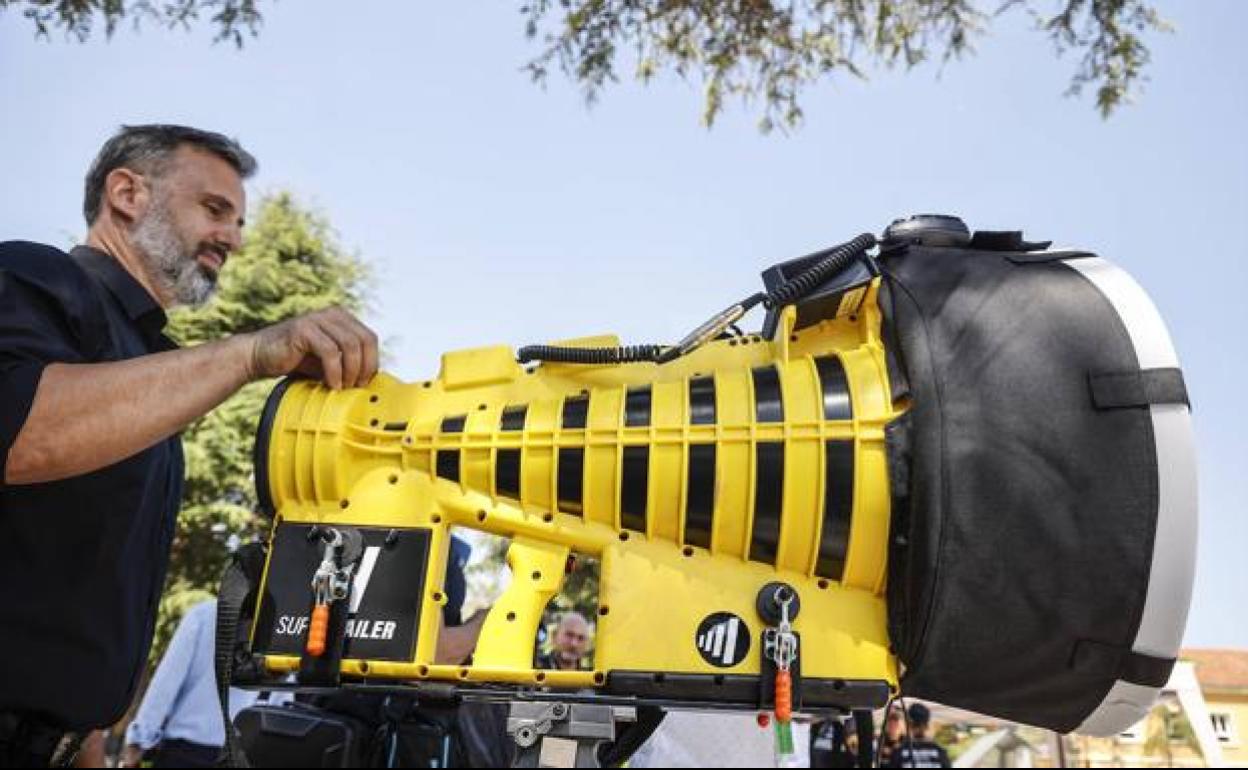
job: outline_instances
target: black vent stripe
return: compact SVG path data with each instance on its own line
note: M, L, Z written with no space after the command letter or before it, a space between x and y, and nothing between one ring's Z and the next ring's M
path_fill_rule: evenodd
M777 555L783 499L785 451L784 442L760 442L755 446L756 478L753 524L749 559L774 564Z
M522 431L525 425L527 414L527 405L508 406L503 410L500 422L500 429L503 431Z
M716 444L690 444L689 451L687 486L687 496L684 543L710 549L713 518L716 465Z
M441 423L441 432L446 433L462 433L466 422L466 415L457 415L444 417Z
M520 495L521 471L521 449L511 448L513 449L498 449L496 454L495 473L495 484L496 494L519 499Z
M773 366L757 367L752 370L757 421L761 423L771 423L784 422L784 413L778 369Z
M453 450L438 450L436 453L436 473L438 477L456 482L460 481L460 450L457 449Z
M814 359L821 385L825 420L852 420L853 413L852 402L846 373L843 364L838 356L828 356Z
M621 523L624 528L640 532L646 532L646 513L648 489L649 446L625 446L623 450L623 459L621 491Z
M716 420L715 385L714 377L708 376L689 380L690 423L694 425L705 424L715 424Z
M580 447L565 447L559 449L557 465L557 497L559 511L580 516L583 510L583 493L584 449Z
M563 404L561 426L565 429L582 429L586 428L589 403L589 395L579 395L566 398Z
M837 440L825 442L826 460L823 522L816 568L817 575L838 581L842 580L848 548L853 506L855 453L853 441Z
M629 388L626 393L625 406L625 426L630 427L642 427L651 425L651 410L652 394L650 386L634 388Z

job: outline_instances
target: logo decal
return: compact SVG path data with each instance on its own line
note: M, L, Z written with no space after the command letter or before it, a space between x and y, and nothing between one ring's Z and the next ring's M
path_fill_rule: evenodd
M336 611L346 616L343 640L345 658L410 662L415 648L431 540L431 531L419 528L401 529L360 527L364 550L356 567L351 594L335 604ZM282 522L273 535L265 591L257 611L264 622L257 624L252 645L255 651L270 655L302 655L310 623L311 590L308 581L324 559L320 539L308 539L311 524Z
M357 613L372 576L381 548L377 546L370 546L365 549L359 568L352 585L352 593L350 598L349 613L353 615Z
M735 666L745 658L750 648L750 633L747 625L741 618L731 613L719 612L708 616L702 621L697 630L695 641L698 650L705 661L713 666L724 668Z

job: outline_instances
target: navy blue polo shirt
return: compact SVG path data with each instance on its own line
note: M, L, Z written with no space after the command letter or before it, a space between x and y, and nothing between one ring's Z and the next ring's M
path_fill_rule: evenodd
M130 703L149 651L182 490L183 460L180 438L176 435L118 463L84 475L47 483L7 486L3 480L9 452L26 419L44 368L55 362L73 364L116 361L177 348L162 332L167 317L158 304L111 256L83 246L68 254L51 247L25 242L0 242L0 587L0 711L29 712L73 730L117 722ZM131 399L160 399L164 394L138 391Z

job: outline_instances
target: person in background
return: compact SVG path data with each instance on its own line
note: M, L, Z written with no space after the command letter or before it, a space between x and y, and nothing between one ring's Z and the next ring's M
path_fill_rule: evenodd
M811 726L810 764L811 768L847 768L854 767L856 763L856 745L857 740L855 723L852 718L844 719L838 716L832 716L815 722ZM850 751L849 744L852 739L855 750Z
M193 606L183 618L149 685L135 719L127 727L121 767L138 767L145 753L151 753L152 767L214 767L226 742L215 679L216 599L211 599ZM265 696L257 692L230 688L230 717ZM272 695L270 702L290 699L288 695Z
M933 741L930 736L931 712L923 703L912 703L907 711L909 718L909 736L902 739L882 766L894 768L951 768L950 759L945 749Z
M854 717L849 717L843 722L844 732L845 750L852 759L850 766L857 766L858 762L859 746L859 739L857 722Z
M580 670L588 644L590 628L588 621L579 613L570 611L563 614L554 633L553 645L551 653L537 656L536 668L554 670Z
M880 766L888 766L895 750L906 736L906 712L900 704L893 703L889 708L885 716L885 722L883 732L879 744L876 748Z

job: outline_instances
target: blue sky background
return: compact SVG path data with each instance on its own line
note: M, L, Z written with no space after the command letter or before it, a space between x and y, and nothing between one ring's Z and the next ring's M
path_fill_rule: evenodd
M525 39L518 4L500 2L362 4L301 0L265 5L265 29L241 51L211 43L209 31L121 30L111 42L36 41L30 24L11 10L0 15L0 236L68 244L81 235L81 181L101 141L123 122L180 122L224 131L241 139L262 161L250 195L286 189L329 216L343 244L372 264L379 280L370 320L386 339L389 368L406 379L432 375L443 350L500 342L516 344L611 330L634 342L672 342L714 310L752 290L765 266L883 226L895 216L924 211L955 212L982 229L1025 229L1029 236L1092 249L1126 267L1150 293L1170 325L1192 395L1200 453L1202 509L1199 570L1187 645L1248 647L1245 613L1248 475L1245 441L1248 215L1248 2L1159 3L1178 33L1151 37L1151 79L1138 103L1103 122L1090 99L1062 97L1077 61L1059 58L1020 13L999 21L967 61L905 73L875 72L867 83L840 76L808 89L805 127L790 135L757 133L755 113L732 102L713 131L700 127L701 87L669 77L645 87L625 81L588 110L576 88L557 75L544 90L531 84L520 68L538 49Z

